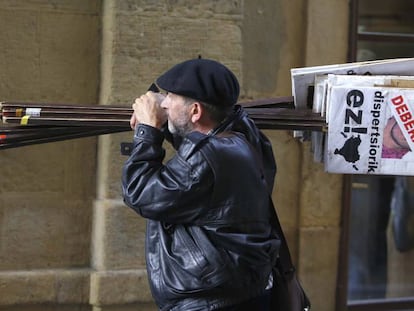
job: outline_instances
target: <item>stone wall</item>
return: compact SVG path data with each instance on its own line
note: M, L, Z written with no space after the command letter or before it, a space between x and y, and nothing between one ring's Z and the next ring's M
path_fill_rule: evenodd
M87 304L89 297L89 282L92 206L96 193L95 181L96 161L96 137L70 141L2 150L0 156L0 306L6 309L24 310L26 305L41 304L51 304L70 305ZM101 7L100 1L46 1L0 1L0 101L60 102L93 105L98 101Z
M144 0L62 1L43 0L18 2L9 0L0 2L0 41L10 49L0 49L0 99L130 106L135 97L143 93L158 75L177 62L194 57L212 58L221 61L233 70L241 82L241 100L290 95L290 68L311 65L345 61L346 49L347 1L340 0L334 8L327 1L281 0L190 1ZM119 153L119 142L131 140L132 132L99 137L98 142L93 138L1 151L0 156L3 172L0 182L0 310L81 310L108 311L155 310L146 281L144 250L144 220L123 205L121 196L120 181L121 168L126 158ZM314 310L334 310L341 200L341 177L325 175L321 166L313 162L309 146L296 140L289 131L265 131L272 141L279 167L273 196L302 280L314 304ZM333 43L321 50L327 38ZM43 309L32 304L48 304Z

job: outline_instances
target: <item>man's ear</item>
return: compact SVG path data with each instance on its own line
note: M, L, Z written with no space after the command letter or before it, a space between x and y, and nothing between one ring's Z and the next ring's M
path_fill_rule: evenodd
M203 108L199 102L194 102L194 103L191 109L191 121L194 123L198 122L201 118L203 114Z

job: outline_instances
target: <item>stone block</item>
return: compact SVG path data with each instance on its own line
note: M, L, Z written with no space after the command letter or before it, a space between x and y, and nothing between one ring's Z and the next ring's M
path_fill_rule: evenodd
M139 304L111 306L106 306L100 307L94 306L92 310L93 311L138 311L136 310L143 311L157 311L159 310L154 303L139 303Z
M197 2L189 0L168 1L156 0L158 1L132 0L126 0L121 2L115 1L116 9L120 12L126 14L149 14L158 15L161 13L172 15L179 15L193 18L197 18L209 16L225 17L240 16L243 12L243 1L239 0L233 1L220 0L216 1L197 1Z
M55 294L53 289L55 276L51 273L40 273L25 271L14 273L6 273L4 272L0 273L0 286L2 294L0 297L0 305L6 305L36 303L41 303L47 301L53 301Z
M87 302L89 297L89 270L23 270L21 271L0 272L0 288L1 292L0 299L0 306L13 305L25 305L46 303L67 304L83 304Z
M100 11L100 5L101 1L97 0L91 0L87 1L81 0L65 0L53 1L47 0L25 1L3 0L0 4L0 9L8 10L23 11L52 11L56 13L84 14L92 14L97 15Z
M56 293L55 298L57 303L62 305L77 304L86 304L88 300L89 296L90 286L90 270L88 269L80 270L82 269L76 270L66 269L56 274L55 283Z
M299 238L298 273L304 287L312 302L312 309L323 311L328 311L335 310L335 301L337 285L337 266L339 250L340 232L340 228L336 227L313 227L311 228L301 228Z
M91 305L85 304L66 305L62 304L52 304L49 303L45 304L40 304L24 305L6 306L4 307L0 306L0 311L91 311L92 309ZM138 310L140 309L135 309Z
M82 200L62 201L61 195L41 192L28 195L15 195L3 194L0 216L2 225L0 239L0 270L39 269L61 268L71 266L88 266L90 258L89 252L90 246L91 218L91 208Z
M160 19L137 15L129 15L115 21L114 31L112 63L112 77L111 86L113 91L110 97L115 102L130 102L148 89L149 85L161 74L175 64L186 59L195 58L200 55L204 58L215 58L226 64L240 77L241 69L240 65L241 53L241 34L239 25L232 21L223 21L181 18L167 16ZM193 29L189 33L188 29Z
M63 1L58 4L47 1L40 1L34 4L11 1L5 1L9 4L2 3L0 7L0 26L2 30L0 39L7 48L0 50L0 64L2 71L0 78L0 90L2 94L2 100L13 100L83 103L97 103L96 97L98 88L99 52L99 1L87 1L91 5L78 6L76 11L72 1Z
M108 135L102 135L99 139L98 162L99 164L97 174L98 186L98 192L97 197L100 199L109 199L120 200L122 196L121 174L123 166L128 157L120 154L120 144L123 142L132 142L133 136L133 130L124 133L120 133Z
M329 64L334 64L343 62L347 59L348 43L348 36L349 30L345 27L339 27L339 25L348 25L349 21L349 0L343 0L337 1L333 7L329 0L317 0L309 3L307 10L307 16L306 18L308 22L307 27L306 50L306 65L311 66Z
M0 67L2 71L0 75L0 91L2 95L2 100L21 99L29 99L34 92L38 96L38 91L40 84L40 72L38 69L38 58L32 56L34 51L36 55L39 48L36 36L36 16L27 11L17 10L0 10L0 26L2 30L0 33L0 40L5 48L0 50Z
M263 132L270 140L272 144L277 165L277 171L275 179L275 184L272 196L275 208L288 243L293 260L297 259L299 217L300 213L299 198L296 194L300 183L300 172L298 168L300 165L300 146L296 139L290 134L284 131L272 131L268 130Z
M38 32L40 32L38 41L39 59L38 58L39 65L46 77L42 81L39 92L41 96L47 95L47 99L62 102L66 102L85 105L90 104L97 104L97 99L99 64L99 46L100 42L99 37L99 15L93 14L89 15L73 14L56 14L53 12L42 12L38 18Z
M152 297L149 288L146 271L141 269L134 270L127 270L105 271L95 272L91 274L90 304L97 307L116 305L124 305L140 303L149 303L152 301Z
M304 145L303 153L302 178L300 198L301 200L301 226L307 227L312 226L331 226L335 227L339 226L342 206L342 198L343 176L339 174L329 174L324 171L323 164L315 163L309 149L309 145Z
M95 206L93 230L93 265L95 269L102 270L126 269L145 268L145 255L144 251L145 237L145 220L131 209L125 206L121 200L100 200L95 202Z
M298 223L298 218L294 215L298 215L299 199L297 195L295 195L300 184L300 172L298 166L300 165L301 157L301 150L298 142L290 133L283 131L272 131L268 130L264 132L271 141L277 166L277 172L275 178L275 185L273 191L273 199L275 207L282 222L287 226L296 228Z

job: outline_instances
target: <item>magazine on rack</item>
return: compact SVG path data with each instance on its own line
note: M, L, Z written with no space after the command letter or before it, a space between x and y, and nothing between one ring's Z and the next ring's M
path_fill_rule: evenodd
M311 109L315 112L325 112L318 110L318 105L315 105L315 100L319 102L320 90L317 88L321 85L317 83L324 80L324 76L329 74L342 75L411 75L414 69L414 58L398 58L396 59L389 59L358 62L298 68L291 68L291 80L292 94L294 98L294 102L296 109ZM324 133L314 133L310 134L302 131L294 131L294 137L305 141L310 140L312 145L312 149L315 150L314 155L314 160L318 162L323 162L323 158L320 157L321 153L319 149L321 148L320 143L325 141L325 137ZM319 109L324 109L326 106L320 106Z
M414 71L414 58L399 58L397 59L392 59L368 61L330 65L299 68L292 68L291 71L292 95L293 95L296 108L305 108L312 105L313 93L315 86L315 77L331 74L340 75L405 75L410 76Z

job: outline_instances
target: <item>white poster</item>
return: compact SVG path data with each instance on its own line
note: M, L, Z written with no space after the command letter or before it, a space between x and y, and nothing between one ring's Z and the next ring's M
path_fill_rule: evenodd
M344 85L346 86L332 86L330 96L328 130L328 142L325 155L325 167L328 172L336 173L371 174L414 175L414 117L414 90L394 87L363 87Z

